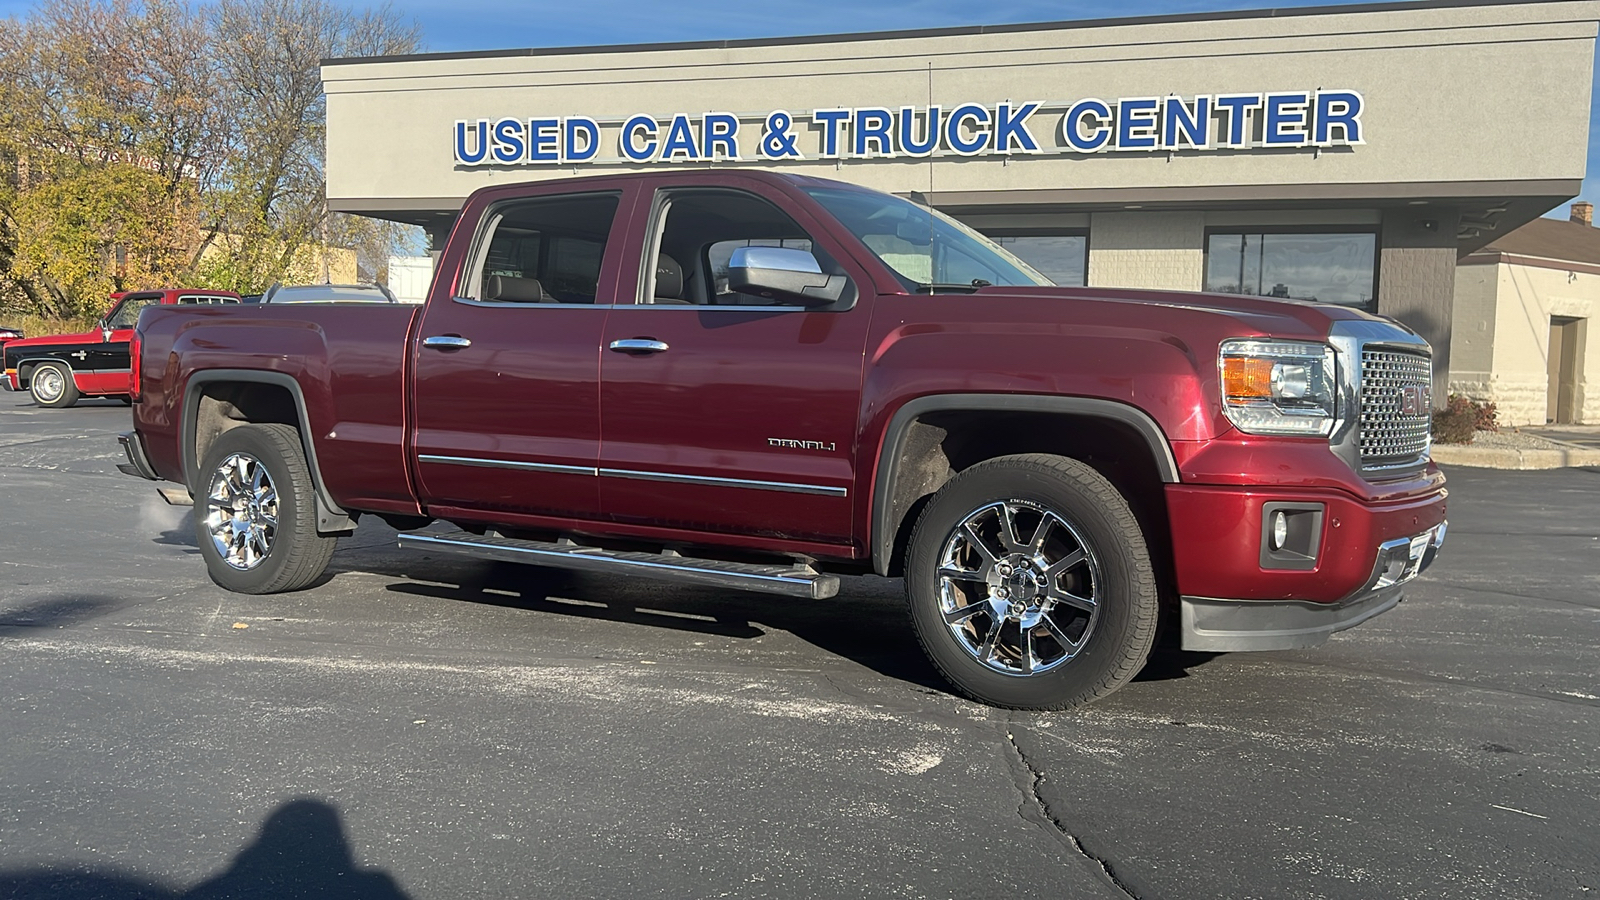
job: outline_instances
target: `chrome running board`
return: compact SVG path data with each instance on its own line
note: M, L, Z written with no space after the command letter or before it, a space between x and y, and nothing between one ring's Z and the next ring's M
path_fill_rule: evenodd
M837 595L840 584L837 576L820 573L804 564L787 565L742 563L684 557L671 552L657 553L608 550L567 541L545 542L504 537L492 532L482 535L459 531L444 533L398 534L400 548L585 571L631 574L667 581L778 594L809 599L824 599Z

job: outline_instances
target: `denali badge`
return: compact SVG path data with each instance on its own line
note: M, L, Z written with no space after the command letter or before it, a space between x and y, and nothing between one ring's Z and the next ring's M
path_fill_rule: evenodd
M777 438L767 438L768 446L808 450L818 450L832 452L837 448L834 442L825 442Z
M1407 385L1399 388L1399 405L1401 414L1414 416L1423 414L1429 403L1429 387L1422 385Z

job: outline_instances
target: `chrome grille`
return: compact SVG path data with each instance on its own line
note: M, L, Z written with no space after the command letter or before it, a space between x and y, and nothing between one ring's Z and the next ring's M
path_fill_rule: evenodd
M1415 463L1425 458L1430 442L1431 416L1431 359L1425 355L1411 352L1363 348L1361 352L1360 402L1358 449L1362 467L1366 469L1395 468Z

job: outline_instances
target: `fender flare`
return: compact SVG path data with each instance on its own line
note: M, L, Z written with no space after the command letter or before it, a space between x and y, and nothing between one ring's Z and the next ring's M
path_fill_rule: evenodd
M257 370L213 369L196 372L191 375L183 394L184 402L180 427L184 483L189 487L192 495L196 492L194 468L199 464L196 453L199 402L201 394L196 388L207 383L222 382L266 384L287 389L295 405L300 424L299 433L312 478L316 503L317 531L327 533L346 532L355 529L355 519L332 499L325 486L310 433L310 420L300 383L287 373Z
M930 413L950 411L1004 411L1053 413L1106 419L1132 428L1148 445L1162 482L1175 484L1181 480L1171 447L1159 424L1145 412L1128 404L1104 399L1039 395L961 393L923 396L904 403L894 414L885 432L876 466L871 514L870 540L873 569L879 575L887 574L898 529L889 520L900 455L910 426L919 418Z

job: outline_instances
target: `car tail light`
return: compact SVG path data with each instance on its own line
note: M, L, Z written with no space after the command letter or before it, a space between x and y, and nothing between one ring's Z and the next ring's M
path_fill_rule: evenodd
M142 375L142 334L136 330L129 344L131 384L129 394L131 400L137 402L141 399Z

